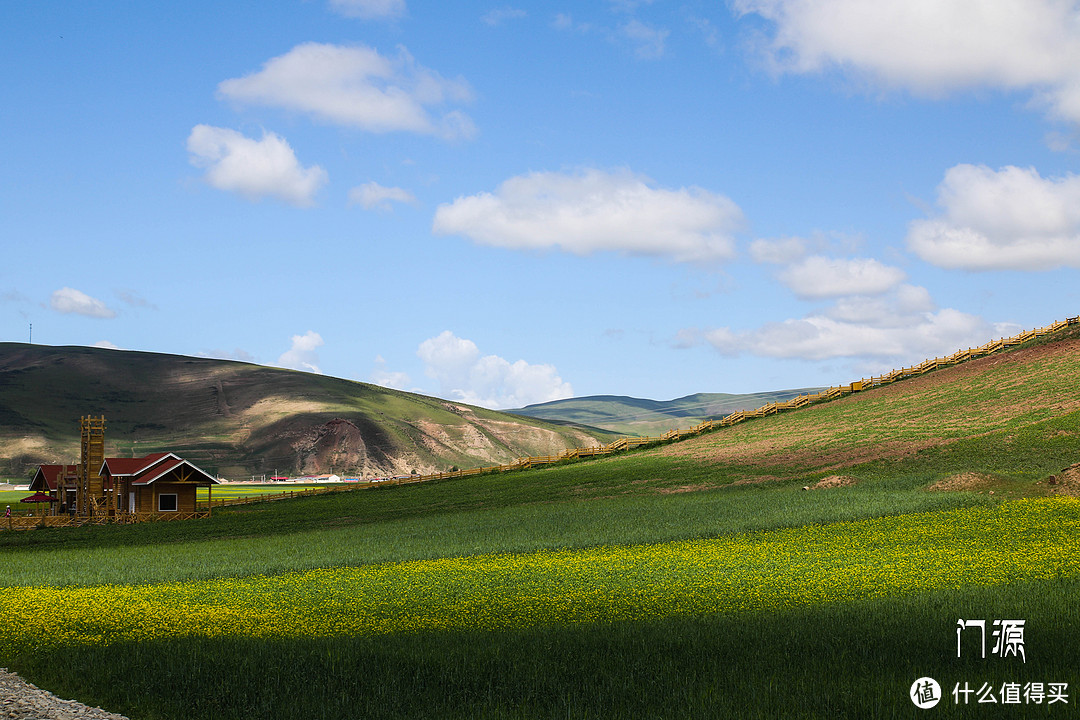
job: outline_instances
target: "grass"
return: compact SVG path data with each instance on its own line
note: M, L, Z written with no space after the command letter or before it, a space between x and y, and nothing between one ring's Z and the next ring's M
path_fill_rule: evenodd
M950 692L955 683L1067 682L1073 708L1080 664L1080 513L1078 500L1046 497L1036 481L1080 459L1080 410L1070 392L1079 363L1069 347L1046 353L1010 354L881 389L804 411L756 420L686 442L540 470L364 490L234 508L200 522L0 533L0 601L8 623L0 628L0 662L52 691L142 718L669 717L808 718L919 717L906 695L916 677L936 677L947 696L933 713L941 717L1059 717L1069 705L956 706ZM1022 619L1026 622L1025 659L956 654L956 619ZM997 494L935 493L925 488L952 473L992 473ZM860 480L852 487L803 492L814 480L838 472ZM68 624L56 625L51 608L62 609Z
M140 717L354 717L359 705L371 717L668 717L904 717L911 707L903 698L913 679L929 674L942 682L1075 682L1077 653L1080 501L1062 497L725 536L712 540L520 555L505 554L166 585L7 588L0 595L7 619L0 657L38 684ZM1027 622L1026 659L954 657L956 619L1017 618ZM68 634L57 633L41 607L66 607ZM944 706L946 716L983 717L986 708Z
M1072 497L1012 501L992 506L903 515L758 532L726 534L717 538L520 553L497 552L464 557L336 566L305 571L228 577L220 567L211 579L138 583L114 578L84 587L56 581L0 589L0 604L11 623L0 635L0 654L61 644L105 645L120 640L154 640L183 635L281 637L387 634L452 629L500 629L630 620L634 618L744 613L1021 581L1080 576L1080 501ZM58 629L42 607L65 607L65 629Z
M925 492L926 486L950 474L971 470L999 475L1001 497L1043 492L1031 482L1058 471L1080 455L1075 436L1062 433L1077 426L1077 413L1029 426L1020 432L1001 431L924 450L909 457L877 460L843 469L863 482L851 488L804 492L799 489L824 473L753 485L731 485L750 471L774 476L796 471L773 467L721 467L662 456L653 451L634 452L620 458L572 464L537 471L475 477L396 488L373 488L239 508L198 523L37 530L26 533L0 533L0 575L12 584L102 582L146 582L293 571L338 564L363 564L506 551L520 552L610 544L657 542L991 503L987 495ZM711 491L662 494L657 490L698 484L716 487Z
M53 656L62 667L83 668L96 657L105 675L100 685L116 682L138 717L168 717L176 710L191 718L262 716L344 718L363 706L368 717L823 717L910 717L912 709L904 698L913 679L928 674L950 688L953 682L1006 681L1075 677L1067 659L1078 637L1068 598L1080 588L1075 582L1049 581L1016 585L1010 592L983 589L798 609L769 614L647 620L560 629L526 629L484 633L464 631L400 636L392 639L338 638L289 642L246 639L200 640L75 650L72 657ZM963 606L971 617L1028 617L1029 664L980 662L953 656L955 618L945 608ZM131 651L144 671L124 678L116 661ZM973 707L966 717L995 716L984 707ZM225 678L212 668L224 659L231 671ZM960 716L956 708L944 705L938 714Z
M227 484L217 485L212 488L212 493L208 487L197 487L197 501L204 502L211 496L214 501L248 498L255 498L273 495L288 495L292 493L313 489L333 490L341 487L337 485L293 483L287 484L275 483L277 484Z
M26 490L6 490L4 491L0 491L0 505L6 505L11 504L14 510L19 505L15 505L22 499L32 494Z
M439 485L282 501L254 507L252 511L219 514L195 527L187 523L97 528L38 530L28 533L0 533L0 576L7 585L163 582L293 571L338 565L353 565L462 556L503 551L520 552L617 544L659 542L856 519L953 508L992 502L987 496L859 487L799 494L782 487L741 487L672 495L615 497L589 501L539 502L491 507L448 508L464 481Z
M29 680L63 694L124 711L137 718L349 718L474 717L539 718L592 717L647 718L904 718L916 716L905 695L916 677L934 676L948 694L955 683L1068 682L1075 693L1080 624L1074 600L1080 588L1075 579L1055 579L796 608L776 612L649 619L549 628L532 627L494 631L460 630L373 637L316 637L303 639L197 638L53 649L18 661ZM1002 658L955 657L956 618L1026 618L1026 664ZM936 717L1062 717L1070 707L955 707L950 697L933 711Z

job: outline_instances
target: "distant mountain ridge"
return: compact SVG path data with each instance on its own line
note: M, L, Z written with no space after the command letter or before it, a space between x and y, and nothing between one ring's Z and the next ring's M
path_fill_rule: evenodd
M752 410L772 402L788 400L801 394L816 392L822 388L801 388L785 390L742 394L720 393L698 393L667 401L660 401L623 396L607 395L587 396L531 405L505 412L556 422L572 423L626 435L656 435L671 429L686 428L698 424L707 419L715 419L739 410Z
M343 379L233 361L110 349L0 343L0 477L27 478L39 463L73 463L79 454L79 417L100 414L107 418L106 455L118 457L142 456L157 451L173 451L208 472L237 480L251 475L336 473L351 476L381 476L433 472L510 462L524 456L554 454L571 447L588 446L613 439L604 433L485 409Z

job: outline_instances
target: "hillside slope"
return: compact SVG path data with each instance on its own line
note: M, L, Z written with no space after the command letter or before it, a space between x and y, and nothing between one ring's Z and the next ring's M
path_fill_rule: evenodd
M1053 448L1059 462L1076 462L1080 455L1080 328L1072 328L1017 348L852 395L830 402L747 422L651 451L657 456L680 462L690 460L723 469L729 480L743 472L752 480L760 467L770 477L791 478L838 471L867 462L909 462L917 456L934 455L934 464L968 470L998 472L1017 477L1038 477L1039 470L1028 461L1037 449ZM963 459L941 463L949 454L963 454ZM971 466L962 468L956 462L966 462Z
M660 401L613 395L587 396L531 405L524 408L507 411L516 414L551 421L567 422L604 429L615 433L640 436L659 435L669 430L697 425L707 419L716 419L739 410L751 410L771 402L785 401L802 394L817 392L820 388L797 389L743 394L715 393L699 393L667 401Z
M74 462L78 454L78 420L81 415L103 415L107 418L106 451L109 455L134 456L161 450L175 451L209 471L233 478L273 473L310 474L390 475L501 463L523 456L548 454L606 439L600 434L347 380L237 362L150 353L79 347L55 347L0 342L0 476L24 477L40 462Z
M826 402L750 420L657 446L533 471L527 477L548 502L606 501L609 497L661 503L719 488L722 493L703 493L721 504L746 490L785 504L785 491L818 486L825 488L855 483L856 494L823 493L837 502L860 506L877 492L965 489L1029 495L1080 494L1080 485L1073 483L1080 458L1080 328L1076 325L1017 347ZM521 480L506 480L504 492L518 494ZM490 503L495 480L488 480L483 502ZM635 506L636 523L644 511Z

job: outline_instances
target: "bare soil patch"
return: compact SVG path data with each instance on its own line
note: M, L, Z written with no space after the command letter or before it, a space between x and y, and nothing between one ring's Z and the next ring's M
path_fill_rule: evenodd
M811 489L828 489L832 488L853 486L860 481L856 478L851 476L841 475L831 475L822 479L811 485Z
M926 490L937 491L975 491L984 490L994 485L996 481L994 477L986 474L974 472L964 472L951 475L928 486Z
M714 486L703 483L697 483L699 484L694 484L670 487L655 488L655 492L662 494L671 494L693 492L712 489Z
M1076 463L1064 469L1058 474L1036 484L1046 484L1052 493L1074 496L1080 496L1080 463Z

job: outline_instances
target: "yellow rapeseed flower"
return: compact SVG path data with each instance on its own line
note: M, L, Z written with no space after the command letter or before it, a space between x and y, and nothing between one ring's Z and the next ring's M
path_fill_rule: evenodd
M436 559L193 582L126 586L52 587L0 587L0 658L17 649L200 636L306 637L384 634L467 628L487 629L717 613L736 613L907 594L921 591L1080 575L1080 499L1056 498L1012 501L995 506L924 513L656 544Z

